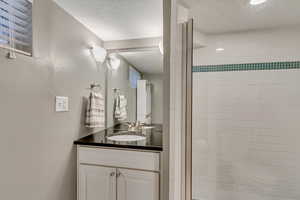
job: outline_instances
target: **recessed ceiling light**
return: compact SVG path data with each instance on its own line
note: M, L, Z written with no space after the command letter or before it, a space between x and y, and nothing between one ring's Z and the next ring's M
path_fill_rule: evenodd
M222 51L224 51L224 48L217 48L216 50L217 52Z
M250 4L253 5L258 5L266 2L268 0L250 0Z

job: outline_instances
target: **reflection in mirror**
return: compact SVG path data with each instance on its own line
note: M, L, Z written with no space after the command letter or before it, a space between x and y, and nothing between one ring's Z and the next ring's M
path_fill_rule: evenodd
M103 91L105 98L105 129L120 123L133 124L162 124L163 112L162 114L163 94L163 48L162 44L163 36L163 0L103 0L55 0L57 4L69 13L102 40L102 44L96 44L92 41L85 41L87 47L97 63L98 67L105 75L104 79L99 77L101 85L105 86L105 91Z
M142 47L131 49L114 49L109 51L114 53L120 62L119 67L109 70L108 75L107 89L108 93L107 115L108 119L108 128L118 123L127 122L139 122L149 124L162 124L162 98L163 90L162 92L163 84L162 80L163 72L163 57L159 49L159 38L152 39L153 43L157 43L156 48L144 46ZM120 42L118 41L114 42L114 46ZM138 42L143 42L141 38Z

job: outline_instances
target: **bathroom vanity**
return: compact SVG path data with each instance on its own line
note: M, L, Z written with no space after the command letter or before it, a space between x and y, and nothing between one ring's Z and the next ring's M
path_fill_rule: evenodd
M160 200L160 176L161 178L160 162L162 147L162 133L160 125L155 125L154 128L144 130L140 132L124 132L124 126L119 125L85 137L74 142L77 146L77 188L78 200L142 200ZM130 135L132 136L137 135L145 138L141 140L138 136L137 141L133 141L132 137L128 137L130 141L126 141L126 137L120 137L120 141L109 140L121 135L124 136Z

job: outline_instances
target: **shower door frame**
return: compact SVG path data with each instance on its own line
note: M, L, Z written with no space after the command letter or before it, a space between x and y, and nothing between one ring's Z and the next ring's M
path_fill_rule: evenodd
M182 154L183 161L182 171L183 169L182 178L182 192L183 196L182 199L188 200L192 200L192 108L193 98L192 94L193 86L193 76L192 72L193 62L193 19L189 19L188 21L182 24L182 58L183 56L182 63L182 82L183 80L182 89L182 112L183 116L182 125L182 143L183 149Z

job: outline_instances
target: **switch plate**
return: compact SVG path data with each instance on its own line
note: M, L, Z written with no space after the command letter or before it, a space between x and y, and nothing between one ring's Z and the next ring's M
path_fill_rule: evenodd
M60 96L56 96L55 101L55 111L58 112L65 112L69 111L69 99L68 97Z

